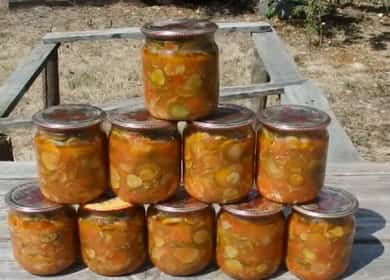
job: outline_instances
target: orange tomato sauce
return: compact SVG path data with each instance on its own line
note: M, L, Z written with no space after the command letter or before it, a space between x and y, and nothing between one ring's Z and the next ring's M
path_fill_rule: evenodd
M59 273L72 265L78 259L78 247L76 219L75 211L69 207L64 210L58 210L54 212L41 214L23 213L15 211L10 211L8 217L8 221L14 256L16 260L24 269L33 274L40 275L51 275Z
M343 218L329 219L312 218L295 212L289 217L288 224L288 234L286 264L289 270L300 278L308 280L327 280L336 279L344 273L348 266L350 261L354 235L355 227L355 219L352 215Z
M248 218L240 217L224 211L219 214L217 225L217 245L216 254L217 262L222 271L231 276L237 279L262 279L271 275L279 268L284 256L284 218L282 213L272 215L268 217L252 218Z
M307 202L314 199L320 191L323 185L325 173L328 141L328 135L326 131L286 133L279 132L263 127L259 133L258 139L257 156L257 173L256 182L259 192L268 199L281 203L286 203L293 204Z
M122 130L114 128L110 134L109 145L110 171L110 181L113 192L119 196L122 200L137 203L153 203L165 200L173 195L179 186L180 178L180 140L178 135L174 134L167 135L163 137L152 138L145 134Z
M214 212L209 208L190 213L167 213L159 211L151 207L148 211L148 227L149 255L152 263L162 271L168 274L175 275L189 275L199 272L208 266L214 255Z

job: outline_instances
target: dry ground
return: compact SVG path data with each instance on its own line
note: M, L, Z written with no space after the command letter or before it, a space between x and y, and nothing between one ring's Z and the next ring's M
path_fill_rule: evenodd
M322 48L310 48L305 34L302 28L273 20L273 24L287 43L302 72L308 77L315 80L326 90L333 109L364 158L376 161L388 161L390 157L390 114L388 114L390 108L389 22L389 18L385 16L379 18L377 10L368 11L350 7L340 11L340 16L332 19L335 27L330 35L324 41ZM144 22L167 18L202 17L210 15L209 10L204 8L161 6L147 6L135 3L117 3L104 6L78 6L58 7L39 6L14 9L7 12L0 11L0 84L8 77L23 57L29 54L31 49L45 33L52 31L83 30L142 25ZM116 101L142 93L142 84L140 74L139 49L142 42L130 40L119 40L115 41L87 42L62 45L60 49L60 76L61 96L63 102L86 102L97 104ZM240 34L217 37L221 52L221 85L250 84L254 58L254 49L247 36ZM12 116L30 116L41 107L41 84L39 79L14 111ZM27 160L32 158L31 145L31 130L12 130L16 160ZM264 19L251 12L242 12L235 15L217 10L211 18L218 21L258 21Z

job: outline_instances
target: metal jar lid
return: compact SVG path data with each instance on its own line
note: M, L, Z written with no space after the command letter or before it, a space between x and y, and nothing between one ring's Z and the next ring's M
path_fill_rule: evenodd
M99 212L105 212L118 211L128 209L135 207L135 205L124 201L122 200L118 197L106 197L94 202L85 204L81 206L81 209Z
M297 205L293 206L293 209L298 212L306 215L311 217L320 218L339 218L351 215L355 213L359 206L358 201L356 197L350 193L342 189L330 187L324 187L314 202L307 204Z
M195 126L208 129L221 129L236 128L244 126L253 124L255 119L255 115L250 109L238 105L228 104L222 104L217 108L216 112L212 114L206 118L192 122Z
M172 128L176 128L176 124L172 122L167 121L154 118L150 115L148 111L143 108L133 109L125 108L121 108L116 110L111 111L108 115L108 119L112 124L123 128L134 129L157 129Z
M82 104L67 104L50 107L38 112L33 115L33 122L38 126L50 130L73 130L80 129L93 126L99 124L104 120L105 116L104 111L96 107L90 105Z
M179 19L177 20L170 20L154 22L145 24L141 29L141 31L146 37L156 39L164 40L187 39L189 38L213 33L217 30L218 26L214 23L208 20L202 19Z
M289 131L305 131L318 130L325 129L330 122L330 118L328 114L318 109L306 106L298 105L279 105L275 106L271 106L264 109L259 116L259 121L264 125L268 127L280 130Z
M6 204L12 209L23 212L30 213L38 213L54 211L63 208L64 206L48 200L44 197L40 191L37 182L29 182L14 188L6 194L5 199Z
M234 204L227 204L222 206L222 209L232 214L241 216L246 217L263 217L272 215L283 211L284 207L282 204L276 203L259 196L256 190L252 190L248 195L247 199L245 202Z
M203 202L199 201L194 198L190 197L183 189L180 189L173 198L170 199L165 202L154 204L154 207L159 210L172 213L185 213L197 211L205 209L209 207L209 205Z

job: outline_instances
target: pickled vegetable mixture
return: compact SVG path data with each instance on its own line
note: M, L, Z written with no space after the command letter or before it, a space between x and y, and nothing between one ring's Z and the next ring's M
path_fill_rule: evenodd
M69 209L67 210L59 210L54 213L36 214L26 214L19 212L11 211L8 217L9 226L14 256L17 261L23 268L31 273L39 275L50 275L58 273L64 270L74 263L78 257L77 238L77 230L74 210Z
M214 238L213 234L214 224L214 215L211 214L210 209L203 210L192 213L185 213L176 215L160 212L157 213L156 209L151 209L148 216L149 253L152 263L162 271L174 275L189 275L200 271L206 267L210 262L213 256L214 248Z
M153 203L164 200L173 195L178 187L180 179L180 141L178 136L160 137L155 138L133 132L120 130L114 128L111 133L109 144L110 170L110 176L111 186L113 190L122 200L137 203Z
M291 133L287 134L274 131L263 127L258 142L258 156L257 160L258 166L257 180L256 182L260 193L268 199L282 203L300 203L309 201L315 198L321 190L324 180L326 164L328 135L326 131L316 132L300 132L295 134Z
M155 41L147 43L142 52L144 84L145 88L145 100L148 110L154 117L171 120L192 120L206 116L216 109L218 102L219 91L218 66L218 52L217 48L214 44L196 49L201 42L191 40L187 42Z
M225 203L235 201L243 197L248 193L252 186L254 139L254 135L253 130L249 129L237 129L234 135L218 133L197 132L196 130L185 134L185 139L184 152L185 160L184 164L185 168L184 178L186 191L199 200L207 202L214 202Z
M90 214L82 214L79 219L79 227L82 257L87 266L93 271L99 274L106 275L120 275L129 273L140 267L146 261L146 228L144 214L144 209L140 207L127 212L122 212L121 214L101 216Z
M278 214L262 218L242 218L223 211L218 218L217 231L217 263L224 272L237 279L262 279L271 275L277 270L281 263L283 258L284 242L284 219L282 214Z
M346 269L350 260L354 236L355 220L353 216L336 219L321 219L311 218L295 212L289 219L287 255L286 261L288 269L302 279L313 280L326 280L338 278Z
M103 132L96 130L89 131L71 134L57 134L38 131L34 139L38 164L40 189L44 196L50 200L55 202L72 204L77 203L84 203L93 200L102 194L106 188L107 180L106 150L105 149L106 141Z

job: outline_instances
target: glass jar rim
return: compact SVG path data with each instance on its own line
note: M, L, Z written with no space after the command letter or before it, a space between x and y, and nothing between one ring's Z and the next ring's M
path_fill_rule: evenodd
M183 189L179 189L175 195L175 196L168 200L160 203L153 204L153 207L159 210L170 213L185 213L199 211L211 207L206 203L202 202L188 195Z

